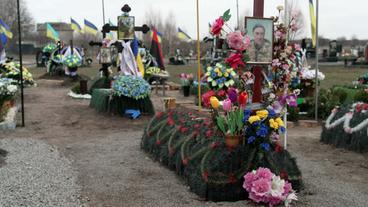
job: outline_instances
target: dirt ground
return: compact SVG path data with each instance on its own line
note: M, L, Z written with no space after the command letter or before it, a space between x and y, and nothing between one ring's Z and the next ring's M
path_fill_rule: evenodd
M43 140L50 144L54 145L72 162L75 169L78 173L78 184L82 187L81 197L88 206L228 206L255 206L246 201L214 203L202 201L195 194L191 193L180 177L163 166L149 159L145 153L140 150L140 141L143 128L150 118L142 117L137 120L130 120L126 118L99 113L89 107L89 100L74 100L66 95L69 89L61 84L60 80L38 80L38 87L25 89L25 112L26 128L18 127L15 131L1 132L0 138L31 138ZM297 162L302 172L305 185L305 190L298 194L300 201L294 206L367 206L366 202L368 198L368 154L359 154L321 144L319 140L321 128L302 128L298 127L289 129L288 150L297 158ZM161 109L161 97L153 95L153 99L156 109Z

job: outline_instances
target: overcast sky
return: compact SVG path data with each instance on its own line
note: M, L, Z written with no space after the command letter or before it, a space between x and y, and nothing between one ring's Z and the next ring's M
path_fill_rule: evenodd
M349 39L354 35L361 39L368 39L368 27L366 23L368 16L367 10L368 4L368 0L351 0L347 1L339 0L320 0L319 34L325 37L334 38L344 36ZM196 0L105 0L105 12L106 20L110 19L115 23L118 15L122 13L120 9L126 2L132 8L131 15L136 16L136 25L142 25L147 10L152 9L160 11L164 19L172 11L175 16L176 24L194 39L196 39ZM51 21L59 21L70 22L70 17L73 17L82 27L84 18L92 22L100 29L103 24L102 15L102 0L25 0L29 9L37 23ZM200 26L201 36L206 35L208 30L208 22L212 22L226 10L230 8L233 16L230 24L236 26L236 0L200 0ZM287 0L290 1L295 1L301 11L304 15L306 24L305 36L310 36L309 6L308 5L309 0ZM284 0L265 0L265 17L273 16L277 14L276 5L284 5ZM242 19L245 13L252 15L253 4L253 0L239 0L239 11Z

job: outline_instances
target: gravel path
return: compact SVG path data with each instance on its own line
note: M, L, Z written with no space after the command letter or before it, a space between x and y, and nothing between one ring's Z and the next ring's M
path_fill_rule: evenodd
M6 158L6 165L0 168L0 206L5 207L30 206L34 207L41 206L66 206L70 207L77 206L81 206L78 199L80 188L76 183L76 174L73 170L70 162L64 157L62 157L56 148L39 140L27 139L2 139L0 142L0 147L9 152Z

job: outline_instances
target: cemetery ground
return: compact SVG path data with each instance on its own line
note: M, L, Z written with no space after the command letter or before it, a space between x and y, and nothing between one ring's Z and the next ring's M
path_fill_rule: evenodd
M137 206L255 206L246 201L216 203L203 201L190 191L182 179L173 172L151 159L139 148L143 129L151 117L143 116L136 120L99 113L89 107L89 100L74 100L66 95L71 85L63 85L61 80L37 79L46 69L30 67L39 87L25 88L25 108L26 128L19 127L14 131L0 132L0 147L8 151L5 161L0 170L0 206L16 206L20 204L38 206L46 206L59 200L58 206L127 206L132 207ZM295 206L366 206L368 194L368 154L359 154L319 143L321 127L308 128L297 127L289 129L288 149L297 160L298 166L302 172L305 189L298 194L299 200ZM350 83L367 70L359 68L343 68L343 66L321 66L321 71L327 76L321 87L326 88L336 84ZM196 72L196 64L182 66L168 66L167 68L175 82L179 82L178 73ZM89 77L95 76L99 67L95 64L92 68L79 68L79 73ZM157 111L162 109L161 94L152 93L152 100ZM45 185L52 185L53 190L37 193ZM11 175L3 172L20 165L20 171L13 171ZM177 91L170 91L169 95L185 100ZM47 170L49 175L45 178L42 173ZM3 176L17 177L18 180L12 179ZM64 182L59 178L67 175ZM41 184L52 180L52 184ZM39 175L32 178L25 175Z

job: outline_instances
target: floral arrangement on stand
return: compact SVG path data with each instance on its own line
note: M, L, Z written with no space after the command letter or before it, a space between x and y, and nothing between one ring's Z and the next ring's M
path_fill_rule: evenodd
M81 66L82 62L81 58L78 56L74 54L70 55L69 55L65 57L64 56L63 62L66 67L71 68L76 68L80 66Z
M293 200L297 200L297 197L295 193L292 189L292 187L290 183L271 172L268 168L259 168L247 173L244 177L244 181L243 188L247 190L250 199L257 203L264 203L269 204L270 207L279 205L283 203L286 207L291 205L290 204Z
M157 74L159 74L161 71L161 69L157 67L150 67L145 70L145 75L150 76Z
M18 88L15 81L11 79L5 78L0 78L0 122L4 119L8 111L14 104L14 99L18 91Z
M18 63L12 62L8 62L3 64L0 66L0 77L3 77L12 79L18 82L19 85L20 83L20 64ZM27 68L23 66L23 80L25 85L34 85L35 83L32 75Z
M43 53L50 53L51 54L55 49L56 51L57 46L55 44L51 43L47 44L42 50Z
M209 66L206 73L207 81L209 83L210 87L214 89L218 89L227 88L234 85L235 83L234 79L237 78L237 74L235 72L232 68L227 68L225 65L218 63L213 67Z
M136 76L126 75L120 75L116 77L112 84L113 94L117 96L123 96L131 98L138 100L138 99L142 99L149 96L150 92L151 92L151 88L147 81L146 81L140 77Z

